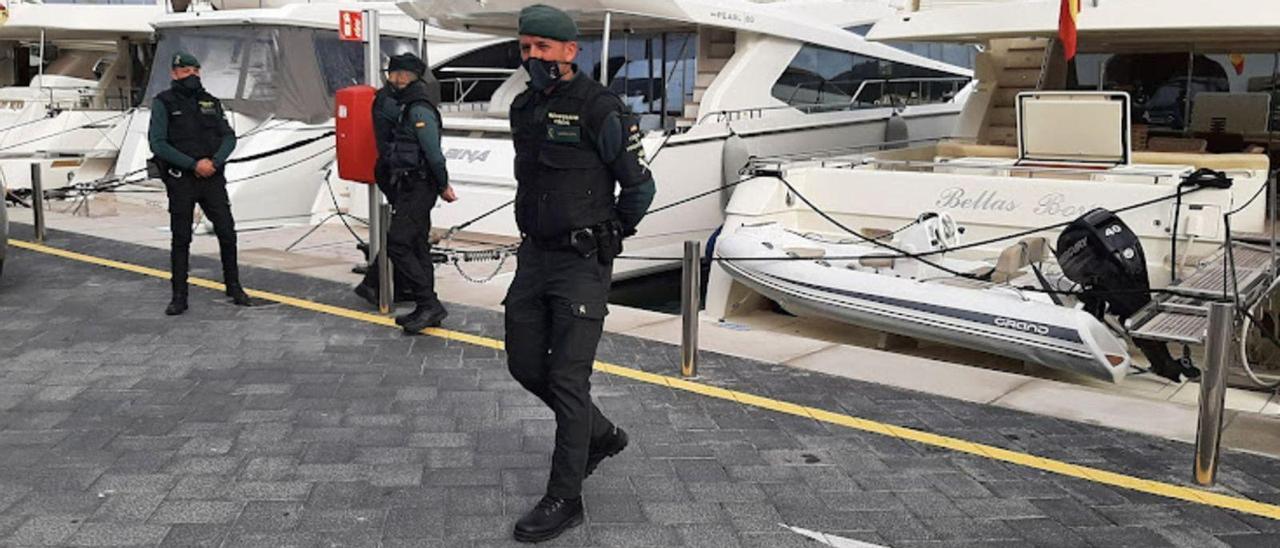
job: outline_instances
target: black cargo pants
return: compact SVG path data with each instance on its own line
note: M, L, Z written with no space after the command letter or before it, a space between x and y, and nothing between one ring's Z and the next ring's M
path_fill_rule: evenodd
M236 232L224 175L220 172L208 178L200 178L190 173L185 173L180 177L163 177L169 201L171 240L171 257L172 287L175 295L187 295L190 246L193 234L194 207L199 205L205 216L213 225L219 244L224 283L229 286L239 285Z
M388 257L393 266L396 279L404 281L404 286L396 289L405 289L413 294L417 305L436 308L442 306L434 290L434 267L430 254L431 213L438 198L436 187L426 180L405 180L393 195L392 212L387 240Z
M556 418L555 444L547 494L554 497L579 498L591 443L603 440L614 427L590 399L590 381L597 345L602 333L611 276L612 265L603 265L594 257L583 258L573 249L543 249L528 239L519 247L517 270L505 300L505 339L509 371L518 382L552 409Z

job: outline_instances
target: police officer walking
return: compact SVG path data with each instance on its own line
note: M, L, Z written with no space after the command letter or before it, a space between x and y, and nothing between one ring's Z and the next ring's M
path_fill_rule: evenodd
M237 261L236 234L223 169L236 144L236 137L227 121L220 101L203 89L200 79L200 63L189 53L177 53L171 61L172 87L156 96L152 105L148 139L168 195L171 235L172 300L164 312L168 315L180 315L188 309L188 271L194 207L198 204L213 226L219 245L226 294L236 305L251 306L252 302L240 284Z
M509 113L516 153L516 221L524 237L518 252L517 269L505 301L505 340L510 374L554 411L556 419L555 444L546 495L514 525L514 538L523 542L541 542L583 522L582 482L605 458L618 454L629 443L625 432L611 423L591 401L589 380L604 320L614 257L621 253L623 237L633 234L653 199L655 185L643 159L639 129L633 115L616 95L577 70L577 26L566 13L543 4L521 10L518 33L523 65L530 78L527 89L514 99Z
M406 333L417 333L428 327L437 327L448 314L434 291L434 275L429 243L431 211L439 197L451 203L458 198L449 183L445 160L440 144L442 129L440 114L430 99L429 89L423 78L428 67L417 55L406 53L390 58L387 80L399 110L393 129L386 135L378 131L377 139L391 138L389 142L379 143L380 161L390 182L388 195L393 211L388 234L387 252L397 274L401 274L416 303L414 310L395 319ZM374 112L375 121L380 113Z
M395 202L391 178L387 165L388 148L393 139L400 115L400 106L396 99L396 88L388 83L377 91L372 106L372 123L378 155L374 170L374 177L377 188L386 196L389 202ZM353 288L354 293L375 308L379 307L379 272L377 260L369 260L363 280ZM402 272L394 270L393 283L395 302L415 301Z

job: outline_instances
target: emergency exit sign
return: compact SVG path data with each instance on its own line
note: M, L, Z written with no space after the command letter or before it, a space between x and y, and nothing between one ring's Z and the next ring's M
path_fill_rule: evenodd
M362 12L358 11L340 11L339 19L339 31L340 39L344 41L363 41L363 31Z

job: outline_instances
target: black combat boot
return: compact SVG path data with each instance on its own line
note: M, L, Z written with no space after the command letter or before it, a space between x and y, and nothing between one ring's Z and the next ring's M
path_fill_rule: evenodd
M615 456L621 452L627 447L629 439L626 433L620 427L614 426L613 431L601 441L598 446L593 444L590 448L584 477L589 477L604 459Z
M226 296L230 297L235 305L248 307L254 304L250 297L245 292L241 286L228 284L225 291Z
M433 305L418 304L412 312L395 318L396 323L401 326L406 333L414 334L430 327L439 327L448 315L447 310L438 302Z
M372 306L376 308L379 306L378 294L377 290L362 283L353 288L353 292Z
M165 314L169 316L174 316L183 314L188 308L188 303L187 294L183 293L174 293L170 303L165 310Z
M580 525L583 521L583 507L581 498L568 499L549 496L543 497L532 510L525 514L516 524L514 528L514 539L521 542L540 542L554 539L568 529Z

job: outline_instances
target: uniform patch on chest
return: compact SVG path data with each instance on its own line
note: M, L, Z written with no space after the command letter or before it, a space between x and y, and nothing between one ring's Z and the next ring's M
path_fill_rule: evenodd
M569 113L548 112L547 117L550 123L560 126L576 126L580 118L579 114Z
M567 126L547 125L547 140L552 142L561 143L579 143L581 140L581 135L580 128L576 126Z
M198 104L201 114L212 115L216 115L217 113L216 103L212 101L208 101L200 100Z

